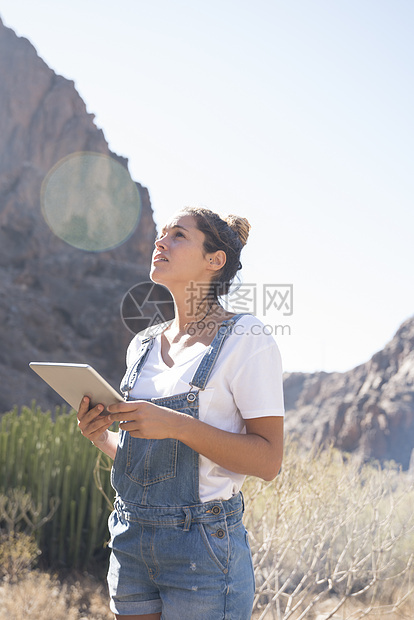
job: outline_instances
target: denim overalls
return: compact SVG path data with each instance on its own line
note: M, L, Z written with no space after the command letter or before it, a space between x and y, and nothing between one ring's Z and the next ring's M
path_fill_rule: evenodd
M199 455L180 441L172 439L152 440L132 438L128 432L121 430L118 447L111 474L113 487L116 491L115 509L109 519L111 556L108 577L112 612L121 615L138 615L162 612L162 620L250 620L254 593L254 579L252 562L246 531L242 522L243 502L241 492L228 500L217 500L201 503L199 495ZM150 399L153 403L185 413L198 418L199 399L198 392L204 389L224 342L241 314L222 323L213 341L204 355L190 383L189 391L175 396ZM136 361L128 370L120 386L127 400L154 343L154 337L144 339Z

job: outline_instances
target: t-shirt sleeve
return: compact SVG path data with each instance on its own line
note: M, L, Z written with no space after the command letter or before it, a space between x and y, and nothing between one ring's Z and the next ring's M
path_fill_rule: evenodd
M284 406L281 356L276 342L272 339L269 344L247 357L232 380L230 386L237 406L243 418L248 419L270 416L284 416Z

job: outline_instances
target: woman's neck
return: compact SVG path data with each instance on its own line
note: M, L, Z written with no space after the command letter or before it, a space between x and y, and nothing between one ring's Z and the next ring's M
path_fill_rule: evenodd
M175 317L172 326L178 332L183 333L188 332L188 328L197 324L202 324L208 320L212 320L219 315L221 316L223 309L216 299L206 298L198 299L194 297L186 300L181 304L174 300L175 312Z

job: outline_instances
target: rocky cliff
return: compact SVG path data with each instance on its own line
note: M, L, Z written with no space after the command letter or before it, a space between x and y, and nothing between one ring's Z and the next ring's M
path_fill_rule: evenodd
M29 404L34 397L42 406L51 406L62 401L28 368L28 361L89 362L116 386L124 369L125 347L131 336L120 319L120 304L127 289L147 278L155 231L148 191L136 183L143 206L137 231L122 245L110 251L94 253L73 248L53 234L46 224L41 212L40 195L42 181L53 166L65 156L80 152L94 152L113 158L126 168L127 160L111 152L101 130L95 126L93 115L88 112L73 83L55 73L44 63L28 40L18 37L0 21L0 339L0 374L2 387L0 391L0 412L7 410L15 404Z
M286 373L284 380L286 415L286 429L299 437L301 444L308 447L314 442L322 446L332 441L340 449L356 453L363 459L394 460L406 469L414 462L414 317L402 324L391 341L367 362L345 373Z

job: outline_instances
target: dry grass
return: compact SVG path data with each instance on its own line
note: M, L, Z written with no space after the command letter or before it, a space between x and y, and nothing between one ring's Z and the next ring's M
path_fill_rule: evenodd
M409 600L402 604L396 611L390 612L389 610L366 612L365 606L358 605L358 603L350 604L347 609L343 609L332 614L333 610L337 607L339 600L336 596L315 607L314 612L309 615L309 619L316 620L355 620L361 618L368 620L401 620L414 620L414 601ZM266 612L265 617L259 612L255 611L252 616L252 620L259 620L262 616L267 620L271 620L273 616L271 611Z
M62 581L48 574L34 571L25 574L19 582L11 583L4 581L0 586L0 620L25 620L29 618L33 620L113 620L113 614L109 611L107 594L104 586L88 575L78 575ZM329 614L339 601L335 596L319 605L315 611L315 615L309 616L318 620L326 620L330 617L334 620L352 620L363 617L369 620L383 620L384 615L377 612L366 615L360 615L364 612L364 608L355 603L352 609L337 612L333 617ZM414 601L407 600L398 610L385 616L390 620L412 620L414 616ZM255 612L251 620L258 620L262 612ZM270 610L264 617L270 620L273 616ZM183 620L196 620L187 618L183 611Z
M26 572L19 581L12 581L4 580L0 586L0 620L73 620L113 620L113 614L109 611L107 594L103 585L87 575L79 575L75 578L71 577L62 583L57 577L36 571Z

